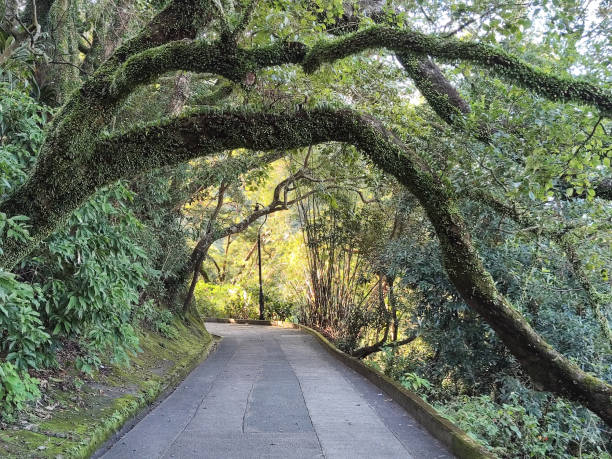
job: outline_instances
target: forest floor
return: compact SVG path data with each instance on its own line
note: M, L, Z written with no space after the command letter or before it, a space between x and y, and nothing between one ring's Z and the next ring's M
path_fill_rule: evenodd
M187 323L178 319L173 323L178 332L175 340L147 330L139 335L142 352L133 355L129 367L105 363L103 367L89 378L79 374L72 363L75 354L68 349L58 356L59 368L36 375L41 381L43 397L26 411L12 425L0 424L0 458L51 458L88 457L128 420L136 415L153 402L163 393L172 389L201 361L206 357L214 345L214 341L201 321L193 319Z

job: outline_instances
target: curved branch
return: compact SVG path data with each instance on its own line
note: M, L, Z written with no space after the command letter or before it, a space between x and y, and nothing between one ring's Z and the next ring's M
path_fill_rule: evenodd
M264 47L246 50L225 41L217 41L212 44L198 39L198 41L176 41L146 50L131 57L115 70L107 87L98 88L99 96L117 100L128 94L136 87L153 81L161 74L175 70L181 70L220 75L234 82L242 82L248 74L263 68L280 65L301 63L306 55L306 46L296 42L280 42Z
M449 62L466 61L482 66L497 75L552 100L571 101L592 105L600 110L603 116L612 116L612 94L590 83L573 78L554 75L537 68L498 48L484 44L424 34L414 31L377 26L369 28L334 39L321 42L310 49L302 43L281 41L261 48L244 49L220 40L211 44L202 41L188 42L173 42L144 51L131 57L115 72L109 90L109 96L120 97L137 85L151 81L162 73L172 70L183 70L219 74L233 81L243 81L247 74L265 67L288 64L301 64L306 72L314 72L321 64L338 60L370 49L385 48L399 54L405 60L407 56L434 57ZM425 61L421 61L416 70L422 75L429 73L428 80L431 84L434 68ZM464 111L466 107L460 106L458 112Z
M386 347L397 347L409 344L415 340L419 335L414 334L407 338L400 340L389 342L381 341L369 346L362 347L351 352L351 356L356 357L354 358L362 359L372 354L380 351Z
M490 274L486 271L474 246L450 191L421 166L417 156L377 122L348 110L319 109L312 111L301 111L289 116L241 112L200 114L191 120L186 141L201 150L244 147L255 149L294 148L330 140L352 143L362 150L383 170L393 175L419 199L435 229L440 241L444 264L449 277L466 302L487 321L538 386L582 403L598 414L608 423L612 423L612 406L608 403L612 392L610 385L586 373L556 351L537 334L526 321L497 290ZM114 157L125 151L127 163L134 163L138 159L129 155L131 141L128 136L105 142L103 150ZM187 118L173 121L171 129L164 129L164 134L171 136L187 131L185 127L173 123L187 123ZM151 140L153 145L164 144L158 131ZM113 144L123 144L122 152L113 148ZM177 151L175 138L171 145Z
M465 61L479 65L504 78L551 100L573 101L596 106L604 116L612 116L612 94L588 82L568 77L561 77L541 70L498 48L489 45L450 38L443 38L409 30L401 30L380 26L373 26L337 39L317 44L310 50L303 63L305 71L312 72L325 62L332 62L340 58L371 49L383 47L396 52L408 52L418 56L431 56L448 62Z
M126 61L135 56L169 43L175 43L195 39L197 32L210 22L214 18L215 10L212 0L172 0L167 6L154 17L137 35L120 46L113 53L97 70L94 75L83 84L80 93L97 100L107 106L111 105L119 99L110 97L113 80L113 75Z
M243 111L209 111L169 120L157 125L146 125L126 133L112 136L98 142L91 155L76 158L72 168L83 168L88 174L64 188L62 193L48 196L44 213L39 213L32 228L38 241L59 225L64 218L100 186L143 171L228 149L245 148L256 150L292 149L330 141L351 143L364 152L382 170L394 176L415 195L426 212L437 234L445 269L451 281L468 305L479 314L494 330L538 387L579 402L598 414L607 424L612 425L612 386L585 372L546 343L498 290L474 246L450 188L430 174L417 155L377 121L347 109L322 108L315 110L303 110L285 115ZM28 196L47 196L48 180L61 180L62 176L37 169L23 188L0 205L0 213L29 215ZM31 250L27 242L14 242L5 247L0 259L0 266L11 265ZM68 202L61 201L65 193L72 193Z

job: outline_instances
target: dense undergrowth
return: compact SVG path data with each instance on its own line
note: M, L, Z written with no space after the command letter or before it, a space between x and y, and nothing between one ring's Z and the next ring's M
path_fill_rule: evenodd
M177 231L180 214L174 212L160 213L161 204L169 200L168 181L150 174L140 180L148 185L142 187L138 181L119 183L100 191L68 219L65 226L12 272L0 271L0 408L4 421L12 421L27 401L36 401L40 396L40 380L27 372L58 368L57 353L67 347L75 350L73 357L75 369L91 376L101 367L103 360L108 364L126 365L142 351L139 335L148 330L169 338L179 338L174 324L176 311L163 284L173 278L182 264L171 263L185 254L185 233ZM30 95L23 87L0 81L1 130L0 159L0 197L4 196L24 181L34 162L44 136L44 127L53 111ZM24 218L6 218L0 213L0 235L8 239L28 239L28 221ZM153 213L148 213L152 200L159 204Z

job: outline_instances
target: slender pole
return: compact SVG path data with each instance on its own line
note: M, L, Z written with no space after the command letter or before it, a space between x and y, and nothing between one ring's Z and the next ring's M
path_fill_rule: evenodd
M259 230L258 233L258 238L257 242L258 254L259 276L259 320L264 320L264 299L262 281L262 273L261 250L261 235Z

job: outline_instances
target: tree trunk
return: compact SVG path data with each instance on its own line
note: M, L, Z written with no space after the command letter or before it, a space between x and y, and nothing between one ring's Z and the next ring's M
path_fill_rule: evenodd
M399 320L397 314L397 303L394 290L394 278L390 276L387 276L387 283L389 287L388 295L391 312L391 318L393 326L392 337L392 341L397 341L398 337Z
M356 357L354 358L362 359L374 353L381 351L385 347L391 347L396 348L410 343L414 341L419 335L413 335L409 337L399 341L395 340L386 344L385 340L381 340L373 345L360 348L355 350L351 352L351 356Z
M209 249L213 241L209 238L205 238L200 240L194 249L190 258L190 262L188 266L191 268L192 276L192 280L183 304L183 313L186 314L189 310L197 283L199 274L202 264L206 257Z

